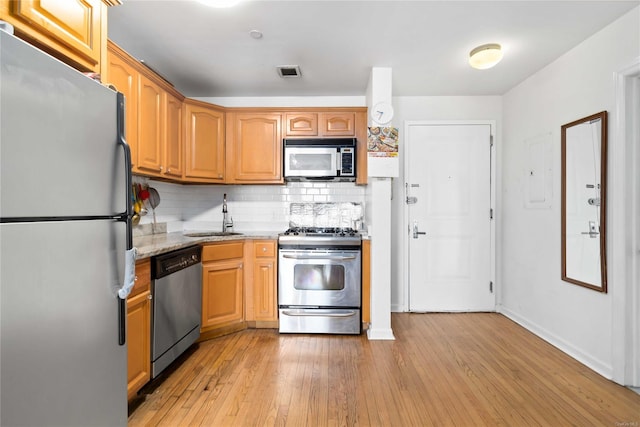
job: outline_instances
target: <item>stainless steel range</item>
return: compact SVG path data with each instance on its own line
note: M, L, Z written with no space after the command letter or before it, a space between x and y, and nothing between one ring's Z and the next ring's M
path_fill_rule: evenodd
M279 329L281 333L322 333L361 334L361 237L354 229L336 228L317 228L291 228L279 236L278 282L279 308Z

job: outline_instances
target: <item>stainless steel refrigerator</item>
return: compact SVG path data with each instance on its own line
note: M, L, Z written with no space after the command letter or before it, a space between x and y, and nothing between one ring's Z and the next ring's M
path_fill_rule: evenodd
M123 136L124 100L122 96L7 33L0 31L0 338L0 425L54 426L127 425L127 384L126 302L117 295L124 283L132 284L134 255L131 249L130 154Z

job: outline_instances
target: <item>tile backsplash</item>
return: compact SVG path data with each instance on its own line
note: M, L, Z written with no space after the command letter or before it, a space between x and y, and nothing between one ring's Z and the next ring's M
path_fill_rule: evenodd
M343 209L361 209L349 217L350 222L353 215L363 216L361 211L365 203L365 187L349 183L317 182L292 182L285 185L183 185L152 180L142 177L134 176L134 182L147 183L158 190L161 200L156 210L156 218L159 223L166 223L168 232L187 230L214 230L221 228L223 195L227 193L228 214L233 218L235 231L243 232L254 231L283 231L288 227L292 217L291 204L327 205L327 203L343 205ZM139 221L141 226L151 223L153 217L150 212ZM358 206L351 208L355 202Z
M360 229L363 218L363 203L341 202L339 203L330 202L326 203L290 203L290 226L301 227L336 227Z

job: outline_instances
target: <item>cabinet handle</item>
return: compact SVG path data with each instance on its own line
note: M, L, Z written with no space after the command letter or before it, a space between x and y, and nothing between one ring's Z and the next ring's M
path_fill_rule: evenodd
M134 281L138 281L138 276L136 275L134 279Z
M265 248L264 246L262 249L263 252L266 252L267 250L266 246Z
M222 174L218 174L218 178L223 178L223 175Z
M153 299L153 295L151 294L149 294L147 298L148 300L152 300Z
M167 173L171 173L171 169L169 167L167 170Z
M160 166L159 169L161 171L164 169L163 166Z

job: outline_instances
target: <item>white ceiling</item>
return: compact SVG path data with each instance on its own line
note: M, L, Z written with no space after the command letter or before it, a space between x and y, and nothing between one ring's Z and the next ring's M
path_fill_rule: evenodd
M482 95L501 95L634 7L640 5L640 0L611 1L399 1L306 1L247 0L234 8L214 9L190 0L125 0L123 5L109 8L109 37L135 57L144 60L189 97L258 96L364 96L372 67L391 67L393 71L393 96ZM469 68L467 61L469 51L479 44L498 43L503 44L504 60L493 69L481 71ZM280 65L299 65L303 74L301 79L280 79L275 68ZM265 35L259 41L248 36L251 29L259 29Z

